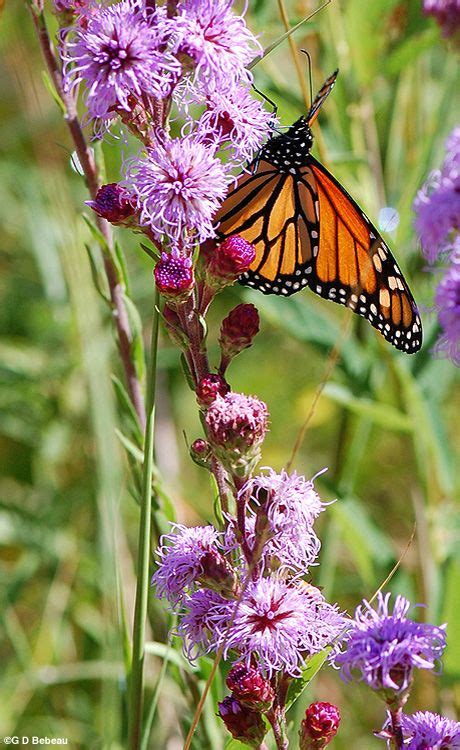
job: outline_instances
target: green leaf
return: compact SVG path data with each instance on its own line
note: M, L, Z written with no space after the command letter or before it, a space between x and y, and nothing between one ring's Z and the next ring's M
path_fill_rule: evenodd
M92 250L88 244L84 242L84 246L87 252L92 277L95 288L99 295L107 305L111 306L111 302L106 278L101 269L94 255Z
M116 377L113 373L111 377L121 414L125 417L138 447L142 449L143 443L143 433L139 423L138 417L131 400L124 386L117 376Z
M160 257L158 253L153 249L141 242L140 245L143 250L154 262L156 264Z
M413 429L413 424L410 418L406 415L401 413L389 404L385 404L374 401L368 398L360 398L356 396L346 387L335 383L327 383L324 389L324 394L336 402L344 406L352 412L360 416L368 418L381 427L395 432L412 433Z
M198 670L197 666L189 663L182 654L182 653L174 649L171 645L158 642L145 642L145 653L156 656L162 659L166 659L173 663L181 669L186 671L192 674L196 674Z
M83 220L88 228L93 237L107 254L112 254L105 238L96 225L87 215L83 213L82 216Z
M302 672L302 676L294 680L291 684L288 691L286 705L287 709L291 708L294 703L295 703L324 665L331 651L330 647L327 648L309 659L306 667Z
M144 457L143 451L139 448L126 436L118 429L116 429L115 432L118 438L127 451L138 463L142 464Z
M55 87L47 71L42 71L42 77L45 87L61 111L64 116L66 113L66 107L63 101L57 92Z

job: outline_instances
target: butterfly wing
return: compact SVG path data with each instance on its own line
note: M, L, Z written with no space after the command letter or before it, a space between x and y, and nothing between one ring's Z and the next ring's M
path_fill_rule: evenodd
M355 312L364 317L391 343L397 348L408 353L414 353L420 349L422 342L422 326L414 299L404 278L393 256L379 233L349 194L321 164L310 155L308 169L314 175L319 206L320 228L318 251L314 259L313 270L308 279L308 285L316 293L325 298L347 306Z
M339 71L337 68L324 83L312 104L307 116L308 124L310 128L316 118L325 100L331 92L335 84Z
M256 250L256 257L249 271L240 278L241 283L254 287L266 294L281 294L287 296L297 291L308 283L308 275L312 273L314 254L319 233L317 196L314 187L315 178L312 171L306 166L302 175L281 171L262 158L253 174L243 174L234 189L230 192L216 217L218 235L222 238L238 234L254 245Z

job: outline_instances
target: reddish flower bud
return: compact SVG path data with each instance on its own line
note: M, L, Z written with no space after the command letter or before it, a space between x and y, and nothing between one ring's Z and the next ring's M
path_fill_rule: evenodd
M86 205L90 206L98 215L113 224L118 225L129 223L128 220L136 213L135 201L123 187L116 183L110 183L100 187L97 193L94 201L86 201Z
M230 597L236 593L236 578L235 571L223 556L216 549L208 549L200 559L200 564L202 571L198 579L204 587L211 589L225 597Z
M262 716L259 712L249 709L232 696L228 696L223 701L219 703L219 714L233 738L245 743L253 748L258 748L262 742L266 733L266 728Z
M176 250L169 253L162 253L161 258L154 270L155 281L158 289L163 296L171 302L178 303L185 301L190 295L194 285L194 277L191 258L182 256Z
M209 374L201 379L197 386L196 391L197 400L200 406L209 407L218 395L223 396L230 391L230 387L223 377L217 374Z
M206 243L202 249L202 254L206 267L206 279L209 286L216 290L220 289L235 282L241 275L247 271L257 255L254 246L249 243L239 235L234 235L226 239L219 246L212 243Z
M336 734L340 724L340 714L338 708L334 705L327 702L315 702L308 707L305 718L302 722L299 734L300 741L299 750L320 750L328 745Z
M199 438L194 441L190 447L190 451L194 460L204 460L208 458L211 450L209 443L203 439Z
M236 665L230 671L225 682L233 695L241 704L254 710L265 711L269 710L272 706L275 695L272 687L268 681L254 668L243 665Z
M260 456L260 447L268 428L268 413L266 405L256 398L232 392L228 392L225 397L217 396L207 411L205 419L208 430L208 436L216 455L231 473L244 478L255 468Z
M219 371L224 372L232 358L245 349L251 346L253 339L258 332L260 323L258 311L253 304L240 304L231 311L223 321L221 327L219 340L222 353L222 359Z

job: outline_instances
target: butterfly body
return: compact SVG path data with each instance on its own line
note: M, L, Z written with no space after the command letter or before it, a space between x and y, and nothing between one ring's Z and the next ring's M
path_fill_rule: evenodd
M415 302L400 270L389 249L377 230L344 188L312 155L313 136L311 126L335 82L337 71L324 83L307 116L300 117L284 134L274 136L264 145L247 173L241 175L236 186L228 195L216 218L221 239L237 233L255 246L256 257L249 271L240 278L241 283L255 288L266 294L289 296L307 286L319 296L346 306L369 321L396 348L411 354L421 348L422 328Z

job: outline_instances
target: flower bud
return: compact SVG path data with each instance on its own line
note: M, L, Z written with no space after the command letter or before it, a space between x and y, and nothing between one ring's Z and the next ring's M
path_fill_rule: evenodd
M121 225L129 223L128 220L136 213L135 201L123 187L117 183L110 183L100 187L97 193L94 201L86 201L86 205L90 206L100 217L105 219L115 225Z
M235 594L237 581L235 571L225 558L216 549L208 549L200 559L200 564L202 571L198 579L204 587L211 589L225 597L230 597Z
M221 326L219 343L221 347L222 355L220 371L224 373L232 358L245 349L251 346L253 339L259 330L259 315L257 310L253 304L240 304L231 311L223 321Z
M202 255L206 269L206 279L208 286L217 291L233 283L244 273L249 269L256 256L256 252L254 246L249 243L239 235L234 235L226 239L219 245L212 243L205 243L202 249Z
M262 716L259 712L249 709L232 696L228 696L223 701L218 704L219 708L219 714L233 738L245 743L252 748L259 748L263 740L266 733L266 728Z
M183 256L178 252L174 250L169 253L162 253L161 258L154 270L154 274L156 285L160 293L169 301L173 303L183 303L190 295L194 285L194 277L191 258Z
M305 719L302 721L299 733L299 750L320 750L328 745L336 734L340 724L340 714L338 708L334 705L327 702L314 702L307 708Z
M275 697L274 691L270 683L255 669L241 664L233 667L227 676L226 683L235 698L243 705L251 709L265 712L271 708Z
M225 396L230 391L230 387L223 377L217 374L212 374L210 373L200 380L196 388L196 394L199 405L203 407L209 407L218 395Z
M268 413L266 405L256 398L232 392L228 392L225 397L217 396L207 411L205 419L208 431L208 437L216 455L231 473L241 478L247 477L255 467L260 457L260 447L268 428Z
M209 469L210 464L211 452L211 447L207 441L202 439L196 439L190 447L190 454L193 461L198 465Z

